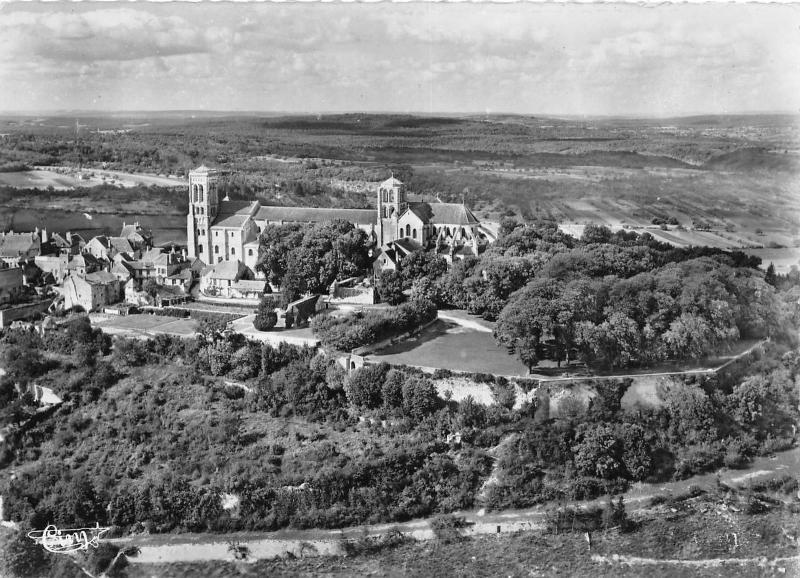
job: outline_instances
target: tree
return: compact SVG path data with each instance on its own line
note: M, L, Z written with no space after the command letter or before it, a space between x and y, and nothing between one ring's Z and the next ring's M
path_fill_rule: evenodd
M765 274L764 281L775 288L777 285L777 277L775 269L774 263L770 262Z
M155 279L149 277L144 283L142 289L146 293L151 297L154 298L157 296L159 290L159 286Z
M438 407L440 402L435 385L429 379L413 376L409 376L405 381L402 392L403 394L403 412L405 416L410 418L415 421L420 421L426 416L434 412Z
M444 258L432 252L421 250L410 253L401 259L399 268L403 283L403 289L409 289L417 279L426 278L433 280L444 274L447 270L447 263Z
M383 402L382 392L386 376L389 371L389 366L386 362L376 365L368 365L355 370L347 379L344 386L345 391L348 401L355 407L362 409L375 409L380 407Z
M652 468L652 448L651 439L654 434L638 424L626 423L619 427L619 434L621 438L623 447L622 461L629 475L633 480L640 481L644 480L650 473Z
M403 404L403 388L406 378L406 374L398 369L392 369L386 374L382 388L382 392L383 406L388 409L395 409L402 408Z
M276 324L278 319L277 314L274 310L274 300L270 295L262 297L253 320L253 325L256 330L261 331L267 331L273 328Z
M621 475L623 471L623 465L622 461L623 449L622 445L615 435L611 426L602 424L583 424L579 430L576 438L577 442L573 447L575 465L579 472L586 475L599 477L607 479L612 479Z
M380 300L391 305L398 305L405 300L405 296L403 292L403 280L401 276L397 271L391 270L382 270L378 278L377 289Z
M606 244L611 242L612 236L612 232L608 227L601 225L590 224L585 227L581 237L582 241L587 244L592 243Z
M0 574L13 578L23 578L40 575L49 564L43 548L27 537L28 528L17 530L5 537L4 542L0 548Z

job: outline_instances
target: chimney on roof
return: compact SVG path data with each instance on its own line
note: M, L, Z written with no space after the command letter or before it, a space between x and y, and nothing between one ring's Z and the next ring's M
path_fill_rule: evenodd
M72 235L70 231L67 231L66 236L67 243L71 245L72 243Z

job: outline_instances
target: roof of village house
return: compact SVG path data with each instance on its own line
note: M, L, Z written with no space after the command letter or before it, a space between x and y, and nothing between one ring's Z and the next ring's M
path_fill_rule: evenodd
M256 291L263 292L265 288L266 284L266 280L240 280L235 283L232 286L233 289L240 289L248 291Z
M59 248L70 248L80 244L82 241L85 245L85 242L82 236L76 233L69 234L69 239L65 236L63 236L58 233L53 233L50 238L50 243Z
M0 256L7 257L16 257L27 253L40 244L38 237L31 233L8 233L0 237Z
M142 242L145 240L145 236L152 236L137 222L133 224L123 224L123 226L119 236L137 242Z
M161 297L181 297L186 295L182 287L178 286L158 286L157 290L157 294Z
M174 274L167 277L167 279L184 280L192 280L192 272L190 268L186 268Z
M301 313L306 314L313 313L317 303L322 296L317 294L310 295L307 295L287 304L285 311L287 312L293 309Z
M66 265L67 269L72 269L80 267L85 267L91 265L98 265L99 260L89 253L82 253L84 254L75 255L70 259L68 261Z
M396 251L392 248L388 246L384 246L374 252L374 260L384 257L391 261L395 265L397 265L397 258Z
M94 242L99 244L106 249L109 248L109 242L108 238L104 235L100 235L93 237L87 244L87 245Z
M133 251L133 247L128 239L123 237L109 237L108 242L109 246L113 248L118 252L123 253L127 253Z
M140 260L142 261L153 262L162 254L163 250L160 248L151 248L143 253Z
M107 284L118 280L116 276L109 272L105 271L97 271L99 272L90 273L85 276L86 281L90 283L101 284Z
M152 261L135 260L131 261L125 263L127 267L131 270L142 270L151 269L155 267Z
M377 217L377 209L347 209L292 207L262 206L254 218L258 221L285 222L326 222L338 219L361 225L375 224Z
M238 277L244 266L238 259L234 261L223 261L204 270L202 274L211 278L218 279L229 280L234 281Z
M112 266L111 271L113 273L124 276L130 276L132 269L130 263L123 261L119 261L121 262L117 262Z

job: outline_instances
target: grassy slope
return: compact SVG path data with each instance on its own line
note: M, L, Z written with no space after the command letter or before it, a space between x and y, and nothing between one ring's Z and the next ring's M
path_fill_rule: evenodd
M634 533L620 533L615 530L594 533L591 553L582 533L556 535L527 532L513 535L485 536L463 540L409 543L377 552L342 558L279 559L247 564L222 562L198 564L132 565L126 570L131 578L155 576L162 578L181 578L200 575L211 577L244 576L509 576L570 576L592 578L599 576L648 576L652 578L683 576L705 577L795 575L800 569L798 562L777 564L772 567L757 564L693 567L667 562L645 566L599 561L591 556L610 557L614 555L672 560L701 560L723 558L773 558L797 556L797 545L781 532L796 536L800 528L798 516L779 510L752 516L723 509L720 504L701 497L676 507L662 506L652 508L638 518L641 526ZM739 546L732 552L732 533L737 536Z

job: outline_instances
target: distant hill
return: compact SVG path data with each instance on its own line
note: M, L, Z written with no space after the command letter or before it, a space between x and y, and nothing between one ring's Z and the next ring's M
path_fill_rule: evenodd
M800 155L789 152L784 153L773 151L763 148L743 148L735 151L714 156L709 159L703 166L710 169L734 171L757 171L761 170L795 172L800 170Z

